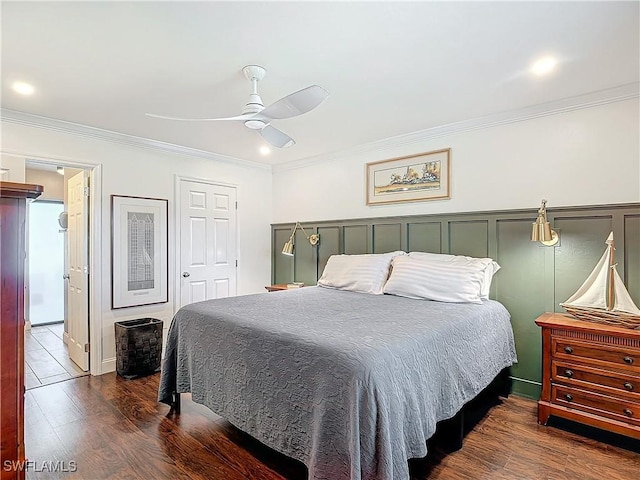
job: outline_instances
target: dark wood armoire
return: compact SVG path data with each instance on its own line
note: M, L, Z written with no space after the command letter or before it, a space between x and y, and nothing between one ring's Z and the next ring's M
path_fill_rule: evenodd
M25 479L24 467L25 455L23 436L24 413L24 269L26 252L25 245L26 201L39 196L43 190L42 186L7 182L0 182L0 279L1 283L0 302L0 408L1 415L0 428L0 480Z

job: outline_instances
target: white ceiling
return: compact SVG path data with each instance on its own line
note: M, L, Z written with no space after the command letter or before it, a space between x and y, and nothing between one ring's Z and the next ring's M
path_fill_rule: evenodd
M285 2L2 2L2 107L259 162L276 164L325 154L423 129L633 83L640 81L639 2ZM240 71L245 64L260 64L268 70L258 89L266 105L309 84L322 85L331 96L314 111L297 118L273 122L298 142L265 158L257 152L263 141L258 134L235 122L176 122L145 117L145 112L177 116L223 117L237 115L248 98L250 85ZM545 53L556 55L561 62L554 75L534 79L527 71L531 62ZM38 89L32 97L20 97L9 88L16 79L30 82Z

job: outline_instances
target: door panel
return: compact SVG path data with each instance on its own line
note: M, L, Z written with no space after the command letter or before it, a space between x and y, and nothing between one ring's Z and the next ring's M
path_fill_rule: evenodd
M85 191L88 186L88 173L83 171L72 177L68 183L68 251L69 255L68 306L68 329L69 339L68 346L69 356L84 372L89 370L89 356L84 347L89 341L88 316L88 217L88 196L85 195Z
M237 228L236 191L234 187L223 186L183 180L180 184L180 296L180 306L195 302L236 295L236 234Z

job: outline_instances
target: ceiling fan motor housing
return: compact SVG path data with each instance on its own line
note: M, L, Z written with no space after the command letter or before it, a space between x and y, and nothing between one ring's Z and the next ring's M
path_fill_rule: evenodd
M256 93L251 93L249 100L245 105L242 110L241 114L253 114L258 113L264 109L264 105L262 100L260 96Z

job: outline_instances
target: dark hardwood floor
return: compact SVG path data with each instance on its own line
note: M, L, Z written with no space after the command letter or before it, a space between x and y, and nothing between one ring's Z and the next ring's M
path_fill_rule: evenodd
M159 374L134 380L125 380L112 373L97 377L86 376L32 389L26 392L25 433L26 452L30 463L27 479L71 478L82 479L194 479L218 480L255 479L306 479L306 469L303 465L264 446L205 408L192 402L188 395L183 395L182 412L179 416L167 416L169 408L156 402ZM446 455L436 444L430 446L430 454L424 459L410 460L412 479L473 479L634 480L640 478L640 447L638 442L592 430L578 428L575 424L563 424L561 428L538 426L536 420L536 404L532 401L513 396L481 405L474 410L476 417L460 451Z

